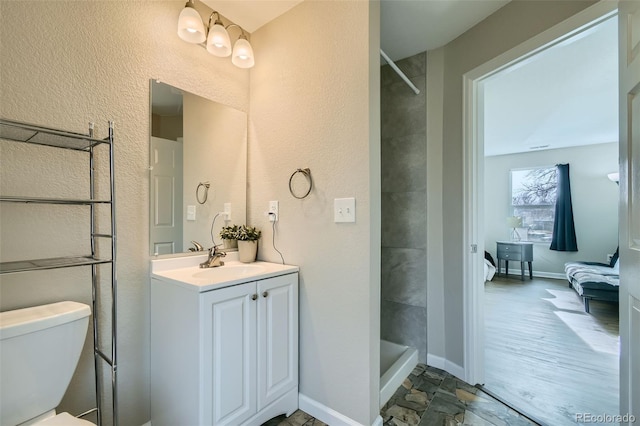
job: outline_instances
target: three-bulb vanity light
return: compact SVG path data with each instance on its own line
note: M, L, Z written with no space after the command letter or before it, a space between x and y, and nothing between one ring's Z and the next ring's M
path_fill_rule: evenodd
M215 56L222 57L232 56L232 63L239 68L250 68L254 66L255 62L252 48L242 28L235 24L231 24L225 27L220 19L219 13L215 11L209 16L208 33L199 14L194 7L193 0L189 0L180 14L178 22L178 34L181 39L190 43L198 44L206 42L205 46L207 51ZM240 29L241 33L232 50L228 29L235 27ZM214 14L216 18L212 25Z

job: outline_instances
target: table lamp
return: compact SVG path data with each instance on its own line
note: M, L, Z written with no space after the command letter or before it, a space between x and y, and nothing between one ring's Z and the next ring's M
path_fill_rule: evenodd
M508 227L513 229L512 232L511 237L512 241L519 241L522 239L517 231L517 228L522 227L522 217L512 216L511 217L507 217L507 223Z

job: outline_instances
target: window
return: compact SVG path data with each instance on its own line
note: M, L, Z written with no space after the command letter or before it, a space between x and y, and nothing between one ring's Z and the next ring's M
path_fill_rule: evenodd
M544 167L527 169L511 170L511 195L512 215L522 217L522 227L527 230L526 236L520 235L523 240L538 242L551 242L554 219L557 183L556 167Z

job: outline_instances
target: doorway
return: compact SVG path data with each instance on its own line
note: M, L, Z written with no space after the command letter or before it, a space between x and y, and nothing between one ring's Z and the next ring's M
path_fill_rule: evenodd
M467 228L465 235L467 245L476 250L480 254L490 247L485 247L485 210L484 205L485 195L488 189L483 186L484 170L485 131L484 127L483 102L487 82L495 76L513 66L521 67L533 60L534 56L558 44L567 43L570 38L585 34L590 28L616 15L615 5L599 4L586 11L517 47L511 51L472 71L464 76L465 112L465 146L466 150L465 183L465 221ZM466 380L471 383L485 383L486 378L484 349L486 342L484 327L487 316L485 310L483 259L477 255L467 254L465 278L465 352Z

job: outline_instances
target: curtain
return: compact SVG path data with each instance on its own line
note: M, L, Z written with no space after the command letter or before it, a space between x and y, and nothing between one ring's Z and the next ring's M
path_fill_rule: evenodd
M578 251L571 197L569 170L569 164L557 164L557 196L555 208L555 216L552 237L551 250L562 251Z

